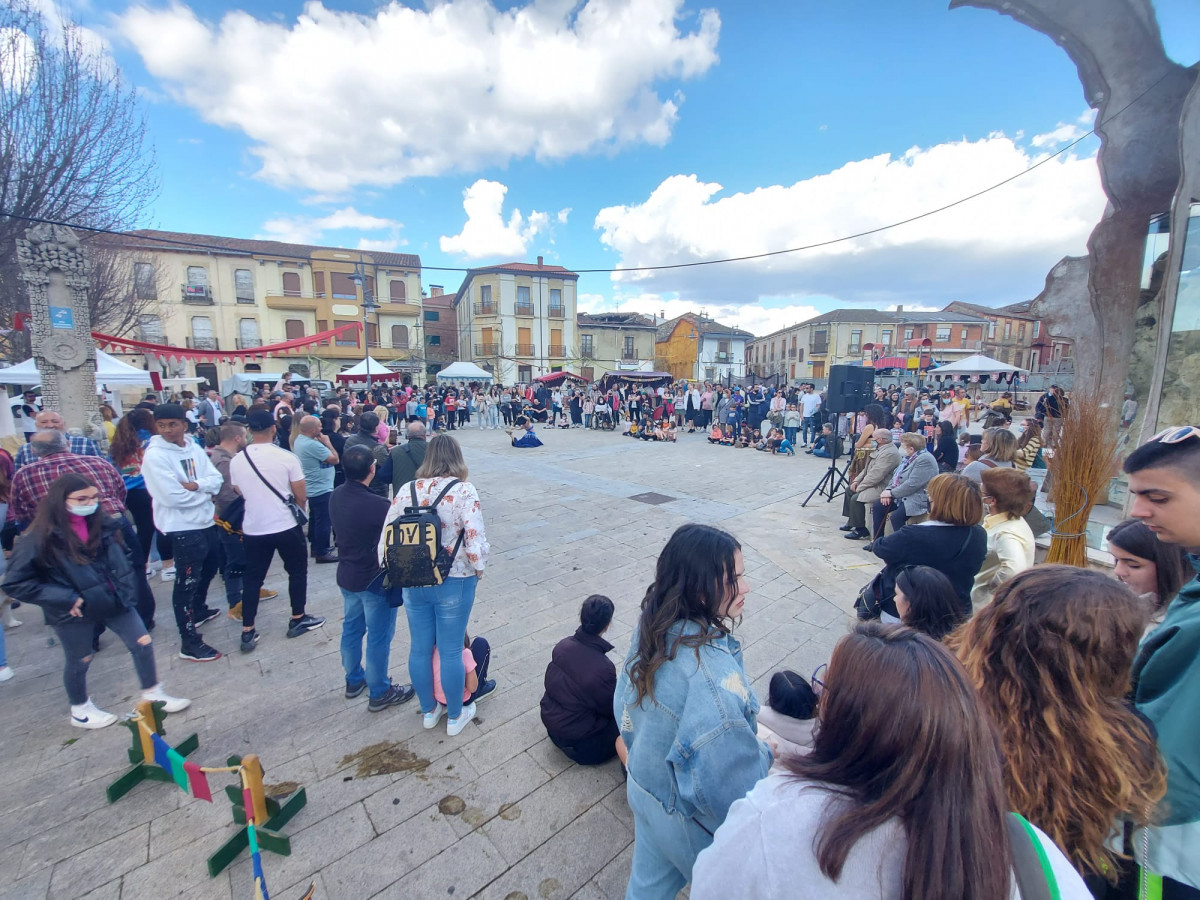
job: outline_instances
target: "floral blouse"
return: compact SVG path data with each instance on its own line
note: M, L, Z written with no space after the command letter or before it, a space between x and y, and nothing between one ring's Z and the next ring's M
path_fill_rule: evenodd
M464 532L463 542L449 572L449 577L469 577L484 569L489 551L479 497L475 487L468 482L461 481L445 495L437 510L442 526L442 545L452 551L460 532ZM386 526L403 515L405 508L412 504L409 482L399 488L388 512L378 546L378 555L381 566L383 562ZM426 505L431 503L451 479L448 475L428 479L419 479L415 481L418 504Z

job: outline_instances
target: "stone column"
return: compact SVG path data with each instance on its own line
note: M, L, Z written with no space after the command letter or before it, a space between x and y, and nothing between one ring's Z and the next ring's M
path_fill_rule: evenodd
M72 230L66 227L39 224L27 229L25 238L16 242L20 278L27 285L31 315L31 342L35 361L42 379L42 403L44 408L57 410L64 418L68 429L90 436L102 425L96 383L96 351L91 335L90 311L88 303L89 264L85 250Z

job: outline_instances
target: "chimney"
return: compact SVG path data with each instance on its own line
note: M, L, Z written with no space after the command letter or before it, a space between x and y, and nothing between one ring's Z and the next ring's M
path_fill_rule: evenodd
M903 313L903 306L901 305L897 305L895 311L898 315L899 314Z
M538 255L540 256L537 257L537 262L538 268L542 268L543 266L543 256Z
M444 287L439 285L430 285L431 296L434 297L442 296L444 293Z

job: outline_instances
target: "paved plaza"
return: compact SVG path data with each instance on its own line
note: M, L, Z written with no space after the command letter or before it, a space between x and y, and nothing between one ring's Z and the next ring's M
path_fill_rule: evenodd
M619 763L589 769L572 764L547 740L537 710L552 645L575 630L580 602L590 593L605 593L617 604L609 639L619 666L658 554L675 527L693 520L727 528L742 542L751 590L740 629L747 669L762 700L770 673L785 666L807 674L826 659L849 622L853 596L875 570L875 558L837 532L841 502L799 505L824 472L826 461L710 446L701 434L683 434L676 445L649 444L610 433L541 430L545 448L514 451L502 431L457 431L482 500L492 554L477 596L469 631L491 641L496 694L479 704L477 719L457 738L422 729L417 703L369 715L365 696L346 701L339 652L342 603L331 566L311 566L308 611L329 617L324 628L296 640L285 640L286 582L277 561L266 584L282 595L264 604L258 624L263 639L252 656L237 652L238 625L221 617L203 628L205 639L228 656L207 665L178 660L168 586L153 579L159 602L158 663L167 690L195 700L190 710L166 719L167 739L173 743L196 731L201 747L190 759L217 767L233 754L258 753L271 791L282 794L303 785L309 802L285 830L292 838L291 857L262 854L272 898L294 900L315 880L317 898L487 898L491 900L600 900L623 897L632 851L633 825ZM116 726L94 733L71 728L61 681L62 656L38 610L25 606L15 612L25 625L8 633L8 656L17 678L0 686L0 898L62 898L231 900L252 895L247 854L213 880L205 860L233 831L229 803L218 792L232 777L212 776L215 803L197 802L170 783L143 783L115 805L107 804L104 787L126 768L129 730ZM137 686L129 654L110 633L90 672L89 689L98 706L116 712L129 711ZM401 612L391 656L393 678L407 682L407 629ZM219 577L209 594L211 606L224 605Z

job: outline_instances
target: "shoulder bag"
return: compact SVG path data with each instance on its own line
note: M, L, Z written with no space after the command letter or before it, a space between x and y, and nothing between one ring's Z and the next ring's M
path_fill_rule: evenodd
M1029 822L1017 813L1010 812L1006 817L1006 824L1012 850L1014 874L1022 900L1059 900L1061 894L1049 859L1041 843Z
M309 521L305 512L295 501L293 496L284 497L274 486L269 483L257 468L248 452L243 451L247 461L257 476L262 482L285 506L294 518L297 526L304 526Z

